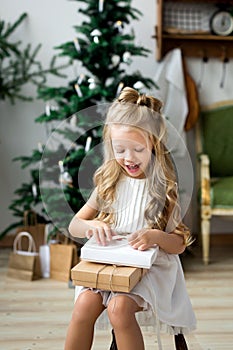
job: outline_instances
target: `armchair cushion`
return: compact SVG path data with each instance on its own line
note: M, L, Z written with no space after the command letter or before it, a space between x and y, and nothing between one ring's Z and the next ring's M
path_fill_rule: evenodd
M212 181L211 185L211 207L214 208L233 208L233 175L232 177L231 177L220 178Z
M216 176L218 177L233 176L233 103L229 105L225 105L211 109L202 111L201 114L202 136L203 152L209 155L210 161L210 169L211 177Z

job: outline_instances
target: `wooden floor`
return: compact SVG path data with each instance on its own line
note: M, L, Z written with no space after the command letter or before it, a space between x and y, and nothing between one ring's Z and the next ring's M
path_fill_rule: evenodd
M9 249L0 249L0 350L63 350L65 336L72 310L74 289L68 287L67 283L46 279L30 282L22 281L6 277ZM233 245L216 247L211 251L212 259L211 265L202 266L199 250L195 248L182 259L188 291L198 320L198 327L196 331L186 337L190 350L218 350L233 349L233 249ZM108 350L110 343L110 335L108 331L98 331L95 336L93 350ZM143 330L147 350L157 350L156 338L153 333ZM174 350L173 337L161 334L164 350Z

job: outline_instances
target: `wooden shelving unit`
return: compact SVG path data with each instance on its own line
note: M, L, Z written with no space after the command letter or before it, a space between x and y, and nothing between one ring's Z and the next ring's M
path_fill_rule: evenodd
M155 28L156 50L156 58L159 62L163 58L166 53L175 48L181 48L183 55L190 57L201 57L199 58L208 57L214 57L219 58L223 60L228 59L233 57L233 35L227 36L222 36L210 34L196 34L166 33L164 30L163 15L163 11L164 3L166 3L166 0L157 0L157 24ZM209 0L205 1L197 1L197 3L202 4L210 3L215 4L220 4L233 5L233 0L223 0L225 1L217 0ZM182 3L195 3L195 0L173 0L173 2Z

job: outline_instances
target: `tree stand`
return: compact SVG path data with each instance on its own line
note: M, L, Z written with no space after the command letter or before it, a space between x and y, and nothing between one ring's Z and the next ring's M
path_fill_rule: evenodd
M188 350L188 348L184 337L183 334L179 334L174 336L175 342L175 349L178 350ZM112 331L112 341L111 345L110 350L117 350L117 348L115 336L113 329Z

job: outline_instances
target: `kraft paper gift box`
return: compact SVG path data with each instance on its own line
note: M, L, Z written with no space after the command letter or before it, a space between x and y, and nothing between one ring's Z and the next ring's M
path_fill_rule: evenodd
M82 261L72 268L71 272L71 276L74 285L101 289L119 292L130 292L136 284L140 281L146 270L141 268L120 266L103 264L85 261Z

